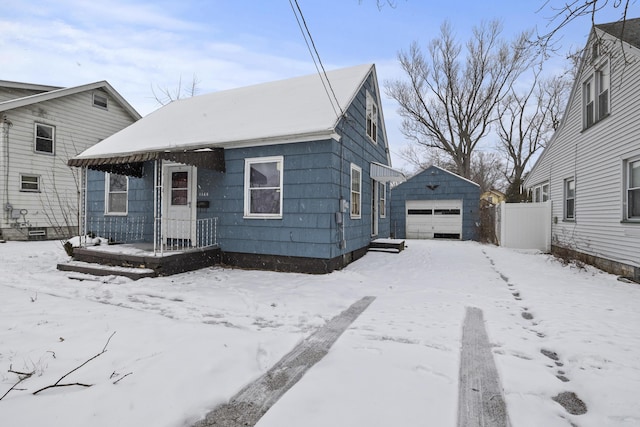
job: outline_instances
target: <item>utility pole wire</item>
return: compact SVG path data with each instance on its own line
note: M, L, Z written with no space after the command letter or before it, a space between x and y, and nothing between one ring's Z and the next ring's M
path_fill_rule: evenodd
M297 0L289 0L291 7L308 49L317 71L320 76L325 92L326 92L334 112L338 118L344 115L344 112L341 107L334 90L329 80L325 69L308 27L305 19ZM340 111L340 115L336 110L336 106ZM334 105L334 99L336 105Z

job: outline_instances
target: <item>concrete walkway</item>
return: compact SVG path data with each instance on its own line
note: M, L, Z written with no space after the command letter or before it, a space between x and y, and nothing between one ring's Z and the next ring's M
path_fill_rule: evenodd
M368 296L363 298L352 305L302 342L286 355L267 372L255 381L247 386L232 398L229 403L220 406L211 412L202 420L196 423L193 427L239 427L254 426L265 413L276 403L278 399L300 380L306 371L314 365L326 355L331 347L339 337L360 314L372 303L375 297Z
M484 324L483 314L480 309L473 307L467 307L463 329L461 351L459 386L458 421L458 427L506 427L510 426L498 374L493 357Z

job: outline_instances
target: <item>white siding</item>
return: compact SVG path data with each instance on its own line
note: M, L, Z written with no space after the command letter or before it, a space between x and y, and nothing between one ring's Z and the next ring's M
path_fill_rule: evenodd
M0 157L0 201L4 209L8 202L17 211L25 209L28 213L19 222L27 221L31 227L49 227L77 225L78 188L76 183L79 170L67 166L68 159L132 123L134 119L109 95L109 110L92 107L92 91L87 91L7 111L4 113L12 124L8 133L8 151L9 161L7 175L6 151L2 152ZM55 155L34 153L34 123L43 123L55 127ZM36 193L20 191L20 174L39 175L41 180L41 191ZM4 229L13 222L8 217L8 213L2 209L1 225ZM7 185L8 197L5 193L4 178L8 177Z
M587 60L583 65L573 89L562 125L528 177L526 184L529 188L548 180L550 184L550 198L553 202L552 216L554 221L552 232L553 244L560 244L588 254L635 266L640 266L640 223L623 223L623 202L624 198L623 165L624 159L640 154L640 61L638 49L625 45L625 54L632 60L625 63L619 52L619 42L606 41L607 50L613 53L611 60L610 116L583 131L582 117L582 82L593 69ZM575 222L564 221L564 179L575 176L576 193L575 206Z

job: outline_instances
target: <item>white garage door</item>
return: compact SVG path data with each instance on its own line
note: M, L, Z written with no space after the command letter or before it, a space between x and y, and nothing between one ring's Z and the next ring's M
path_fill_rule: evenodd
M462 200L408 200L406 203L406 238L415 239L425 239L440 238L461 239L462 231Z

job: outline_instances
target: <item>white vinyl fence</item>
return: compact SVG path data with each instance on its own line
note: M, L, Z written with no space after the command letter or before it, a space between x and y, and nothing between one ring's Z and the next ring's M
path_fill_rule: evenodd
M496 234L499 245L504 247L522 249L537 249L544 252L549 252L551 248L551 200L543 203L502 203L496 207Z

